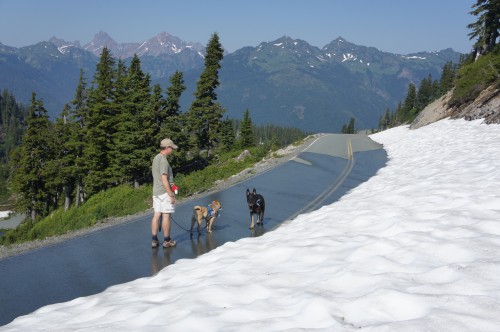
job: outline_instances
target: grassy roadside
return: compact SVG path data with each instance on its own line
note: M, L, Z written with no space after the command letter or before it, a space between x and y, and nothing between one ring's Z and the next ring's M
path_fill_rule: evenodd
M8 230L0 239L0 244L7 246L15 244L37 240L42 240L49 237L56 236L91 227L99 223L105 223L107 218L122 217L143 212L151 207L151 184L135 189L125 184L94 195L84 204L77 208L72 208L67 211L61 208L53 212L50 216L35 222L27 220L20 224L16 229ZM175 177L175 182L181 189L178 197L180 200L210 189L216 181L224 180L252 166L267 156L272 156L273 152L266 145L261 147L249 149L250 155L241 160L234 159L241 152L234 152L221 156L217 164L211 165L202 170L185 175L180 174ZM301 144L305 139L294 144Z

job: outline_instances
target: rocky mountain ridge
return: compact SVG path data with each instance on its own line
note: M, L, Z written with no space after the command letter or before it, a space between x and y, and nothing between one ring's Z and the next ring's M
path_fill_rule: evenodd
M393 109L404 98L409 83L417 84L429 75L439 80L444 63L450 61L457 63L461 54L448 49L437 52L423 52L407 55L394 54L380 51L376 48L355 45L340 37L320 49L302 40L284 36L270 42L263 42L255 47L246 47L225 55L219 75L221 84L217 91L220 103L227 111L226 116L240 120L243 113L248 108L255 125L270 124L299 128L309 132L337 132L354 116L357 128L364 129L376 128L380 117L387 108ZM123 58L126 64L134 53L140 56L142 70L149 74L153 84L159 84L165 90L169 85L169 78L176 71L183 71L186 90L181 99L181 111L187 110L192 102L196 84L204 64L204 48L201 44L184 42L178 38L167 33L162 33L141 43L117 43L107 33L99 32L89 44L82 46L79 41L69 42L54 37L49 41L17 49L0 44L0 89L9 89L20 101L29 102L33 91L42 99L52 118L58 116L64 105L73 99L81 68L90 84L99 58L98 54L104 46L109 48L113 57Z
M136 54L140 57L147 56L173 55L187 50L197 52L200 57L204 57L205 46L199 43L186 42L177 37L166 32L162 32L155 36L142 42L118 43L110 36L105 32L99 31L90 42L82 46L79 41L69 42L53 37L48 41L54 43L58 48L63 49L70 47L74 47L81 48L94 54L95 56L100 57L103 48L106 47L110 50L114 57L124 59L131 58Z

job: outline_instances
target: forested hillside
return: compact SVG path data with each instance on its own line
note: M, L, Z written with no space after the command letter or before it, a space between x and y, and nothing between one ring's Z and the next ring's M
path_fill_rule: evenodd
M0 205L5 204L10 197L10 193L8 183L9 174L8 163L9 159L8 157L11 151L20 144L22 136L25 130L25 119L27 112L27 106L17 102L14 96L7 90L2 90L0 97Z

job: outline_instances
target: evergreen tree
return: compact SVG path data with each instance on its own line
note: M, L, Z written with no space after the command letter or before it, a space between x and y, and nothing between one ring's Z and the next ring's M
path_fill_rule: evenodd
M397 106L393 116L391 119L391 127L400 125L404 123L404 115L402 102L399 102Z
M111 173L114 174L116 183L133 183L135 188L144 183L149 173L150 164L149 159L149 154L150 148L144 124L151 116L149 110L149 106L151 98L150 80L150 76L142 71L140 60L135 54L128 70L119 64L118 69L118 74L116 78L115 89L116 114L115 118L116 124L116 130L113 137L113 157L110 165Z
M186 88L184 81L182 72L176 71L170 78L171 85L167 88L167 95L164 112L162 112L161 125L161 129L159 134L156 138L154 146L156 151L157 151L159 143L162 139L167 137L172 139L179 147L178 151L169 158L172 167L179 167L186 159L186 153L190 148L188 135L188 131L186 128L186 117L180 112L180 99Z
M85 163L86 172L84 182L85 191L89 196L101 190L109 188L113 181L113 174L110 174L109 166L111 157L110 153L113 149L113 143L112 139L115 132L114 120L115 122L114 97L115 62L106 46L102 51L99 63L97 64L92 86L88 93L88 110L86 120L86 130L84 152Z
M418 113L424 109L430 102L434 100L433 82L431 74L428 77L421 80L419 88L416 95L415 106L415 112Z
M250 117L249 111L250 110L246 109L243 114L243 118L240 125L240 130L239 145L243 148L247 148L251 147L255 145L254 135L253 130L252 121Z
M128 69L122 59L118 59L115 72L114 71L112 87L113 95L111 99L111 108L114 114L109 120L109 125L114 130L111 136L110 149L108 153L109 157L108 173L112 178L108 179L114 184L127 183L131 181L130 173L131 169L130 160L127 155L133 151L132 142L133 123L136 121L134 114L134 105L131 97L132 91L128 79Z
M207 156L210 152L219 137L221 120L225 110L216 102L217 96L215 91L219 84L218 72L221 67L220 63L223 58L223 49L220 43L217 33L213 33L206 50L205 63L205 68L200 77L197 83L197 89L195 93L195 98L188 112L188 122L195 137L198 148L203 149L207 149Z
M442 72L441 78L439 84L439 93L441 96L444 95L453 88L456 75L457 71L456 66L450 61L448 61L444 66Z
M441 96L440 89L440 85L438 80L434 80L432 84L432 90L433 100L437 99Z
M221 147L222 151L228 152L232 149L235 143L235 136L234 132L233 121L230 119L226 118L222 123L221 128Z
M495 46L499 36L500 26L500 0L477 0L475 4L471 7L475 9L469 13L478 17L477 21L466 26L473 31L469 33L470 40L477 38L477 40L474 46L474 53L476 58L492 50Z
M350 134L354 134L355 132L355 118L353 117L351 117L349 123L347 127L347 133Z
M379 122L379 127L381 130L385 130L390 127L391 121L391 112L389 108L387 108L384 114L381 118Z
M129 81L133 93L131 95L133 108L137 115L134 122L134 131L132 137L134 141L131 166L132 164L131 174L135 188L146 182L150 174L150 150L151 146L145 131L144 124L151 119L152 115L151 109L149 108L151 99L151 78L149 74L145 74L142 70L140 60L135 55L129 70Z
M402 115L401 119L402 123L409 121L413 118L416 113L416 99L417 91L416 86L412 83L410 83L408 87L407 94L404 101L402 105L402 110L401 108Z
M169 80L171 84L167 89L166 117L179 116L180 114L180 100L182 93L186 90L186 86L185 86L182 72L176 71L170 78Z
M3 90L0 96L0 181L0 198L7 200L9 198L11 190L9 182L10 174L9 165L8 167L9 156L13 150L21 144L23 134L25 130L25 120L29 109L24 105L17 102L13 95L7 90Z
M68 155L68 159L72 158L72 164L67 160L67 165L68 171L72 176L75 182L72 187L76 188L74 203L77 207L84 201L83 182L84 175L87 173L86 169L86 165L83 154L85 144L86 124L86 119L88 115L87 98L87 88L83 70L80 71L79 81L75 92L75 96L71 103L72 107L69 111L68 121L71 128L69 131L70 135L68 141L64 143L69 152ZM71 186L67 186L69 191Z
M3 90L0 96L0 131L3 135L0 135L0 162L7 162L8 156L12 149L20 145L25 128L25 119L29 110L25 105L18 103L13 95L7 90Z
M148 107L151 115L144 125L145 130L145 134L149 142L150 150L150 156L155 156L159 148L159 143L161 140L161 130L162 126L165 122L167 117L166 106L166 101L162 94L161 88L159 84L155 84L153 87L153 93L152 93Z
M299 129L295 128L282 127L269 124L262 126L253 126L254 139L259 139L259 144L270 144L272 149L283 147L293 143L308 135Z
M345 124L342 126L341 133L346 134L354 134L355 132L355 121L354 117L351 117L349 123L350 124L345 125Z
M20 194L18 202L18 207L21 212L29 216L33 221L48 214L49 209L52 197L47 189L47 184L48 180L46 170L47 162L52 159L53 154L51 140L51 134L52 130L47 111L44 107L42 101L36 99L36 93L32 94L31 106L26 120L27 124L26 132L23 136L21 145L17 148L11 165L13 168L13 186L16 192Z
M76 146L72 140L74 132L78 124L70 122L69 118L70 114L70 106L66 104L59 118L57 118L54 127L53 143L54 149L54 155L52 159L47 162L47 174L50 179L47 184L48 191L55 193L55 197L60 197L62 192L64 199L64 205L65 211L69 209L73 199L73 191L76 183L75 178L74 166L75 158L75 153L74 149ZM54 209L59 205L57 199L54 203Z

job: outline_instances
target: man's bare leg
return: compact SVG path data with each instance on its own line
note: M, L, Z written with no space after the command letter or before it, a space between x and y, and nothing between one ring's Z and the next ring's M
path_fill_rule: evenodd
M172 240L170 236L171 223L170 220L170 213L163 213L162 216L162 227L164 238L164 247L172 247L176 245L176 241Z
M153 215L151 223L152 243L152 247L158 247L159 241L157 237L159 225L159 220L162 214L161 212L155 212Z

